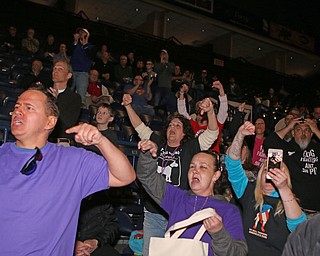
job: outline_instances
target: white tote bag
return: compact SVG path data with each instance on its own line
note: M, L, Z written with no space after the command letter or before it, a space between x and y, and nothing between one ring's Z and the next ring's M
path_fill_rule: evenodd
M187 229L187 227L195 223L202 221L207 218L211 217L214 213L212 208L207 208L200 211L194 213L192 216L185 220L176 223L169 228L165 234L165 238L155 237L151 237L149 247L149 256L208 256L208 248L209 244L201 241L200 240L206 231L202 223L202 225L193 239L187 238L179 238L182 233ZM174 231L176 232L170 237L170 232Z

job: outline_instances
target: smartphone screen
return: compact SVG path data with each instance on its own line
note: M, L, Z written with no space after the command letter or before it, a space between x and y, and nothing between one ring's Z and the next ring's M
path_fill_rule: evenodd
M283 150L281 149L268 149L267 164L267 168L268 172L270 169L276 168L280 169L282 167L283 155ZM266 178L268 179L271 179L267 172Z

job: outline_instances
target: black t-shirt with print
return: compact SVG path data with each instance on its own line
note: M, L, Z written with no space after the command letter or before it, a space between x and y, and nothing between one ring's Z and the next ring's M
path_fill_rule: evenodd
M194 154L200 152L200 145L197 137L189 141L178 147L173 148L166 145L160 144L160 136L152 132L150 139L156 143L157 143L159 147L158 152L158 167L157 172L163 175L166 181L176 186L186 190L189 189L188 178L188 172L190 163L192 158ZM145 208L149 211L155 213L160 213L166 216L166 213L148 196L146 196Z
M287 227L285 214L283 213L275 216L275 212L279 198L268 196L264 196L264 206L261 213L259 209L255 209L255 204L254 191L256 183L249 181L243 196L239 200L243 210L242 219L243 217L244 234L245 234L248 246L249 256L276 256L281 254L289 234L290 233Z
M306 209L315 210L320 211L320 163L319 159L320 155L320 144L313 141L310 142L305 150L302 150L293 138L289 143L283 140L275 133L274 133L267 137L264 143L264 148L266 153L268 148L279 148L284 150L284 161L290 172L293 192L300 201L301 206Z

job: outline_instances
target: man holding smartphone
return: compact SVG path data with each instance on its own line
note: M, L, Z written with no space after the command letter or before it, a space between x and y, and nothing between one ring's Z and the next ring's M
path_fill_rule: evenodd
M73 71L73 81L71 89L76 91L81 97L82 104L85 105L86 101L86 93L89 83L89 74L92 62L95 56L95 46L88 42L90 35L88 30L84 28L77 28L74 37L73 47L69 47L73 50L70 61Z
M283 149L283 157L284 163L289 167L292 183L293 192L300 200L301 205L309 216L320 213L320 144L311 139L313 135L320 139L320 132L315 121L306 117L303 121L301 118L295 118L283 129L273 133L267 137L264 143L264 149L266 153L269 148L276 148ZM292 132L293 139L288 142L283 139L288 132Z

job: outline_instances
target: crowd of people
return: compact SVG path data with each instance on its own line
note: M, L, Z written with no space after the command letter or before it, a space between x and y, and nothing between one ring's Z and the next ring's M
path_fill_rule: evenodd
M119 232L119 224L113 208L104 193L107 188L128 185L138 178L146 192L144 199L143 255L149 255L151 237L162 237L170 226L205 208L214 208L214 215L202 221L207 232L200 240L209 244L209 255L282 255L301 255L300 244L292 242L299 238L302 244L319 242L320 238L318 234L308 241L310 226L319 219L320 212L320 143L320 98L308 99L312 106L294 105L287 112L283 111L281 120L275 125L266 118L264 108L276 109L281 105L284 92L276 96L273 87L263 99L256 100L251 113L245 113L244 94L241 87L231 75L228 83L224 84L216 74L209 75L206 69L202 69L199 76L186 67L182 73L181 66L172 61L167 50L163 48L156 59L136 56L134 51L118 54L109 52L106 44L99 50L90 40L90 32L85 28L76 28L70 45L64 42L58 48L53 35L49 34L45 43L40 43L33 28L29 28L24 39L17 38L15 27L10 27L8 36L2 43L2 50L12 55L19 53L32 57L29 74L22 74L17 81L17 87L24 90L17 100L11 115L11 132L16 141L4 143L0 148L0 169L4 171L0 181L2 210L0 214L1 232L0 244L4 255L120 255L113 247ZM141 151L137 167L133 167L126 156L119 148L120 138L114 127L126 121L116 122L120 109L126 113L128 123L138 134L136 149ZM284 152L280 168L269 168L268 149L280 149ZM81 112L91 108L97 109L92 120L80 121ZM146 118L162 121L162 131L153 130ZM201 225L197 225L188 229L181 237L192 238ZM230 107L228 99L237 100L237 107ZM320 253L320 249L315 247L313 253Z

